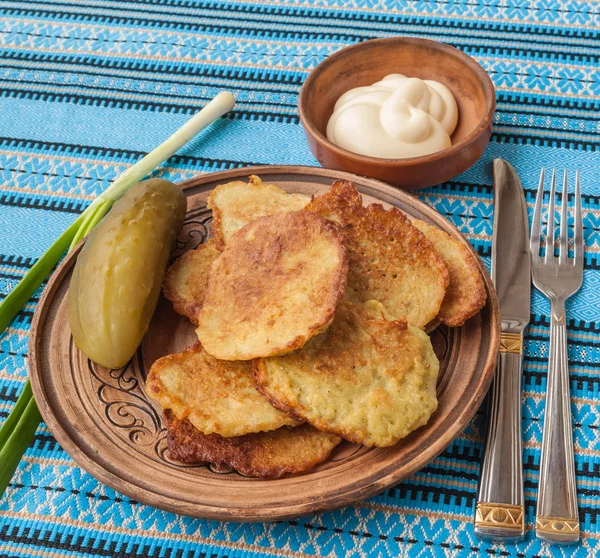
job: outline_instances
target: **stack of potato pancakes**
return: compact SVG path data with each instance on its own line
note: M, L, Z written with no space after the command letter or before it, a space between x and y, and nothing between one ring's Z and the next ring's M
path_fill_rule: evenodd
M421 221L412 221L400 211L373 204L365 207L360 193L351 182L338 181L320 197L291 194L252 175L249 182L234 182L218 186L210 195L208 204L213 213L212 239L177 259L167 272L163 292L175 309L197 326L198 342L181 353L166 356L154 362L147 379L147 392L164 410L171 458L185 462L209 462L231 466L242 474L266 478L305 472L325 460L342 439L367 446L390 447L427 422L437 406L436 386L439 364L426 331L438 323L458 327L482 308L487 296L477 263L463 243Z

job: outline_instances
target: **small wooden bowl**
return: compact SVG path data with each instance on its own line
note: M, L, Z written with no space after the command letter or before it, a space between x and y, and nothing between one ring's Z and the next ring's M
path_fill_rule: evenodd
M299 98L299 113L310 149L323 167L343 170L375 178L407 190L429 187L453 178L473 165L482 154L489 142L495 105L495 91L489 76L475 60L453 47L431 40L401 37L366 41L343 49L330 56L310 73L301 90ZM336 101L344 93L352 88L373 84L392 72L409 76L439 81L448 87L456 99L459 112L458 124L452 136L452 146L442 151L424 156L404 159L386 159L360 155L339 147L328 140L325 135L326 127Z

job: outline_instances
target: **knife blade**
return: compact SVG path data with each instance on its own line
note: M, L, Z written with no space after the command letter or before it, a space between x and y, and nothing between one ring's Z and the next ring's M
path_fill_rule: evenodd
M492 276L499 303L502 331L520 333L530 320L531 263L529 244L529 225L526 202L520 180L514 168L503 159L496 159L493 166L494 188L494 217L492 243Z
M531 280L530 270L529 231L527 208L521 183L515 170L509 163L501 159L495 159L493 170L494 192L494 216L492 246L492 276L499 300L501 328L498 362L488 401L488 428L485 450L481 468L475 515L475 535L484 540L516 541L525 537L521 425L521 389L523 332L529 321Z

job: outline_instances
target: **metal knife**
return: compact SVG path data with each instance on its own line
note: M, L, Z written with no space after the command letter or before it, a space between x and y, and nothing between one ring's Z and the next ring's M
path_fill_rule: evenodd
M488 403L488 429L484 456L481 468L475 515L475 535L485 540L515 541L525 536L521 424L521 392L523 331L529 322L530 312L531 259L529 247L529 225L526 204L522 187L516 171L510 164L502 159L495 159L493 167L494 197L494 216L492 246L492 276L499 302L501 325L500 352Z

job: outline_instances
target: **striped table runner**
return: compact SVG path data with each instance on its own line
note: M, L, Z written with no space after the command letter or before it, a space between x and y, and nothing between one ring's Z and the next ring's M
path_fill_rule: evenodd
M419 197L455 223L489 265L492 219L491 160L500 156L510 161L521 175L531 211L541 166L581 170L587 252L583 288L568 304L568 317L578 492L583 534L580 546L559 550L540 544L530 531L525 541L515 545L491 545L475 539L471 524L482 445L483 416L480 412L461 436L433 463L398 486L357 506L317 516L279 523L243 525L189 519L144 506L104 486L74 464L42 425L0 504L0 556L220 558L278 556L507 556L595 555L599 545L598 512L600 501L600 273L599 269L600 185L600 5L593 1L559 0L414 0L133 0L2 0L0 10L0 299L8 292L56 237L116 176L164 138L221 89L232 90L239 100L235 111L155 172L175 182L203 173L252 164L316 164L303 139L296 108L298 90L312 67L345 45L371 38L401 35L425 37L450 43L477 59L489 73L497 89L497 110L491 145L472 169L452 181L421 192ZM532 527L538 475L548 345L549 305L536 291L526 340L523 413L526 521ZM27 340L38 292L0 339L0 421L6 419L27 375Z

